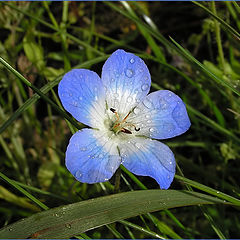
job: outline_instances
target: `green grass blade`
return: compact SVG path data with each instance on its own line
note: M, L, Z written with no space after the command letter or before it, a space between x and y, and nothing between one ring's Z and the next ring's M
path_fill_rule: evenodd
M207 8L200 3L195 1L192 2L201 8L214 18L222 24L222 27L223 25L225 29L236 37L238 38L239 41L240 39L240 33L237 32L239 31L237 31L226 22L219 17Z
M48 210L48 207L44 204L41 202L36 198L24 189L9 178L2 173L0 171L0 178L1 178L9 184L15 188L31 200L35 203L40 207L45 210Z
M0 230L0 238L68 238L85 231L107 224L142 214L170 208L203 204L207 204L224 203L224 202L216 198L203 194L195 192L170 190L143 190L139 191L127 192L93 199L63 206L45 211L31 216L23 221L19 221L7 226Z
M30 98L20 107L12 114L10 118L1 125L0 130L0 134L9 126L25 111L41 97L37 94L35 94ZM104 56L98 57L92 60L90 60L76 66L74 67L77 68L86 68L94 64L96 64L105 60L108 56L107 54L106 56ZM53 81L52 81L48 83L39 90L44 94L45 94L57 85L60 81L62 77L62 75L60 75L60 76Z
M128 226L136 230L138 230L144 233L145 233L150 236L155 237L153 238L165 239L165 238L154 232L146 229L137 225L132 223L125 220L120 220L122 221L118 221L124 225Z
M9 64L2 58L0 56L0 62L10 71L19 79L25 84L33 90L48 103L57 111L65 118L74 125L77 129L81 129L81 126L71 117L64 111L58 106L49 98L36 87L31 83L23 76L17 71Z
M61 33L61 29L57 28L53 25L31 14L26 11L24 11L20 9L12 4L5 2L1 2L1 4L4 4L17 11L33 19L42 24L55 31L59 33ZM96 49L90 45L83 41L82 41L68 33L62 33L65 35L70 39L82 46L86 48L89 48L94 52L99 55L103 55L105 54Z
M240 96L240 92L234 88L234 86L228 82L223 79L221 79L218 77L207 68L190 54L191 53L186 50L172 38L170 36L170 38L179 49L182 53L182 55L190 61L194 63L199 69L202 73L203 72L209 76L216 82L219 83L224 86L228 88L239 96Z
M205 192L218 197L224 200L232 203L237 206L240 206L240 200L214 189L199 183L186 178L178 175L175 175L175 178L181 181L182 181L188 185L189 185Z

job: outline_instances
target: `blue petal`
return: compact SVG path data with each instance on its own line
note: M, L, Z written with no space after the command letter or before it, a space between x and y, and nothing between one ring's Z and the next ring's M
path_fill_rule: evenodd
M97 130L89 129L84 129L77 132L71 137L66 153L66 167L73 175L78 181L91 184L93 183L102 182L106 181L111 178L114 173L121 163L121 159L117 150L117 147L109 141L109 140L104 134Z
M125 143L123 143L119 146L120 152L122 159L122 163L128 170L137 175L145 176L149 176L155 179L159 184L161 189L168 189L170 185L173 180L175 173L175 166L176 168L174 156L172 152L169 147L162 143L156 140L149 139L141 137L137 137Z
M73 69L65 75L59 84L58 91L60 98L64 108L75 118L79 121L87 125L94 127L98 127L98 123L103 119L105 108L105 94L101 80L98 75L94 72L89 70L83 69Z
M136 134L141 135L157 139L165 139L174 137L179 135L187 131L191 125L186 109L185 105L181 99L177 95L170 91L166 90L160 90L150 94L144 99L142 103L137 106L127 120L135 124L137 128L141 128Z
M102 72L102 80L106 90L107 101L109 108L114 108L121 115L125 115L145 97L149 91L151 83L151 77L147 67L141 58L138 57L131 53L128 53L123 50L117 50L108 58L103 67Z

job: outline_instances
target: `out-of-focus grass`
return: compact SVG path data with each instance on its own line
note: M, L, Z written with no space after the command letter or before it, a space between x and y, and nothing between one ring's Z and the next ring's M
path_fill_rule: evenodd
M75 131L74 122L65 121L56 92L56 86L64 73L74 67L90 68L100 74L103 62L114 50L121 48L138 54L146 61L152 76L152 89L169 89L180 95L187 105L192 124L189 131L182 136L165 141L173 150L179 166L178 174L170 188L180 190L192 187L236 204L239 197L240 137L239 133L240 127L240 47L239 40L240 20L239 16L240 8L237 2L200 3L134 2L64 2L60 3L50 2L0 2L0 57L10 64L16 72L21 74L24 78L18 78L7 69L6 65L0 64L0 129L1 161L0 170L2 179L0 189L0 219L1 227L41 210L34 203L46 210L45 204L50 208L113 193L114 177L109 182L92 185L77 183L64 166L64 153L71 134ZM229 206L212 205L202 208L196 207L180 208L148 214L95 229L76 237L83 238L141 238L161 236L165 238L238 238L240 229L239 213L237 209ZM120 188L122 192L132 190L158 188L157 184L151 179L146 177L137 177L123 169ZM36 92L40 90L45 97L40 99Z

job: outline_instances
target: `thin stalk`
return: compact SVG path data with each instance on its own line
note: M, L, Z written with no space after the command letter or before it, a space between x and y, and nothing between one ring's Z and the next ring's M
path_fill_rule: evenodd
M10 71L19 79L29 87L32 89L41 97L48 103L57 111L63 116L76 127L76 128L81 129L81 128L78 123L71 118L66 112L61 109L50 99L46 96L36 87L32 84L24 77L9 64L1 57L0 58L0 62Z
M224 74L226 74L226 70L224 56L222 45L221 36L220 27L220 23L215 19L214 18L215 30L216 38L218 50L220 61L221 66L223 70ZM215 2L213 1L212 0L211 5L213 13L214 14L217 16Z

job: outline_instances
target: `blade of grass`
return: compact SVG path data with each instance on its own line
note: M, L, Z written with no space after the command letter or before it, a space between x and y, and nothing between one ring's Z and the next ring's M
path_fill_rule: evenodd
M142 214L149 212L158 211L164 209L202 204L209 204L224 203L224 202L214 197L199 193L186 191L166 190L141 190L139 191L128 192L101 197L63 206L38 213L31 216L23 221L19 221L5 227L0 230L0 238L64 238L68 238L85 231L104 225Z
M186 178L179 175L175 175L175 178L189 185L205 192L222 199L226 201L230 202L237 206L240 206L240 200L238 199L221 192L212 188L211 188L199 183Z
M201 8L214 18L222 24L223 27L224 25L225 30L226 30L232 34L236 37L237 37L238 40L240 40L240 34L236 30L223 20L207 8L200 3L195 1L192 1L193 3Z
M239 96L240 96L240 92L234 88L234 86L228 82L223 79L221 79L214 74L207 68L190 54L190 52L189 52L185 49L172 38L170 36L170 38L172 41L180 50L185 57L186 58L190 61L194 63L200 70L209 76L216 82L221 84L222 85L226 87L235 93Z
M0 2L0 4L4 4L17 11L33 19L34 19L40 23L55 31L59 33L61 33L61 29L57 28L53 25L31 14L9 3L5 2ZM70 39L82 46L86 48L89 48L94 52L99 55L103 55L105 54L101 52L85 42L80 40L72 35L68 33L62 33L64 34Z
M1 125L0 130L0 134L9 126L25 111L41 97L37 94L35 94L25 102L22 106L18 108L10 118ZM107 54L106 56L102 56L85 62L74 67L77 68L85 68L97 63L104 61L108 56ZM53 81L52 81L48 83L39 90L44 94L45 94L58 84L62 77L62 75L60 75L60 76Z
M0 171L0 178L1 178L5 181L10 185L17 189L19 191L24 195L27 197L40 207L44 210L48 210L49 209L46 205L41 202L36 198L24 189L9 178L2 173Z
M122 220L118 222L124 225L128 226L136 230L138 230L146 234L155 238L162 239L166 239L162 236L161 236L158 234L152 231L146 229L130 222L125 220Z
M19 79L25 84L32 89L41 97L48 103L57 111L65 118L74 125L77 129L81 129L81 126L71 117L64 111L59 107L50 99L36 87L31 83L23 76L17 71L9 64L2 58L0 56L0 62L11 72Z

